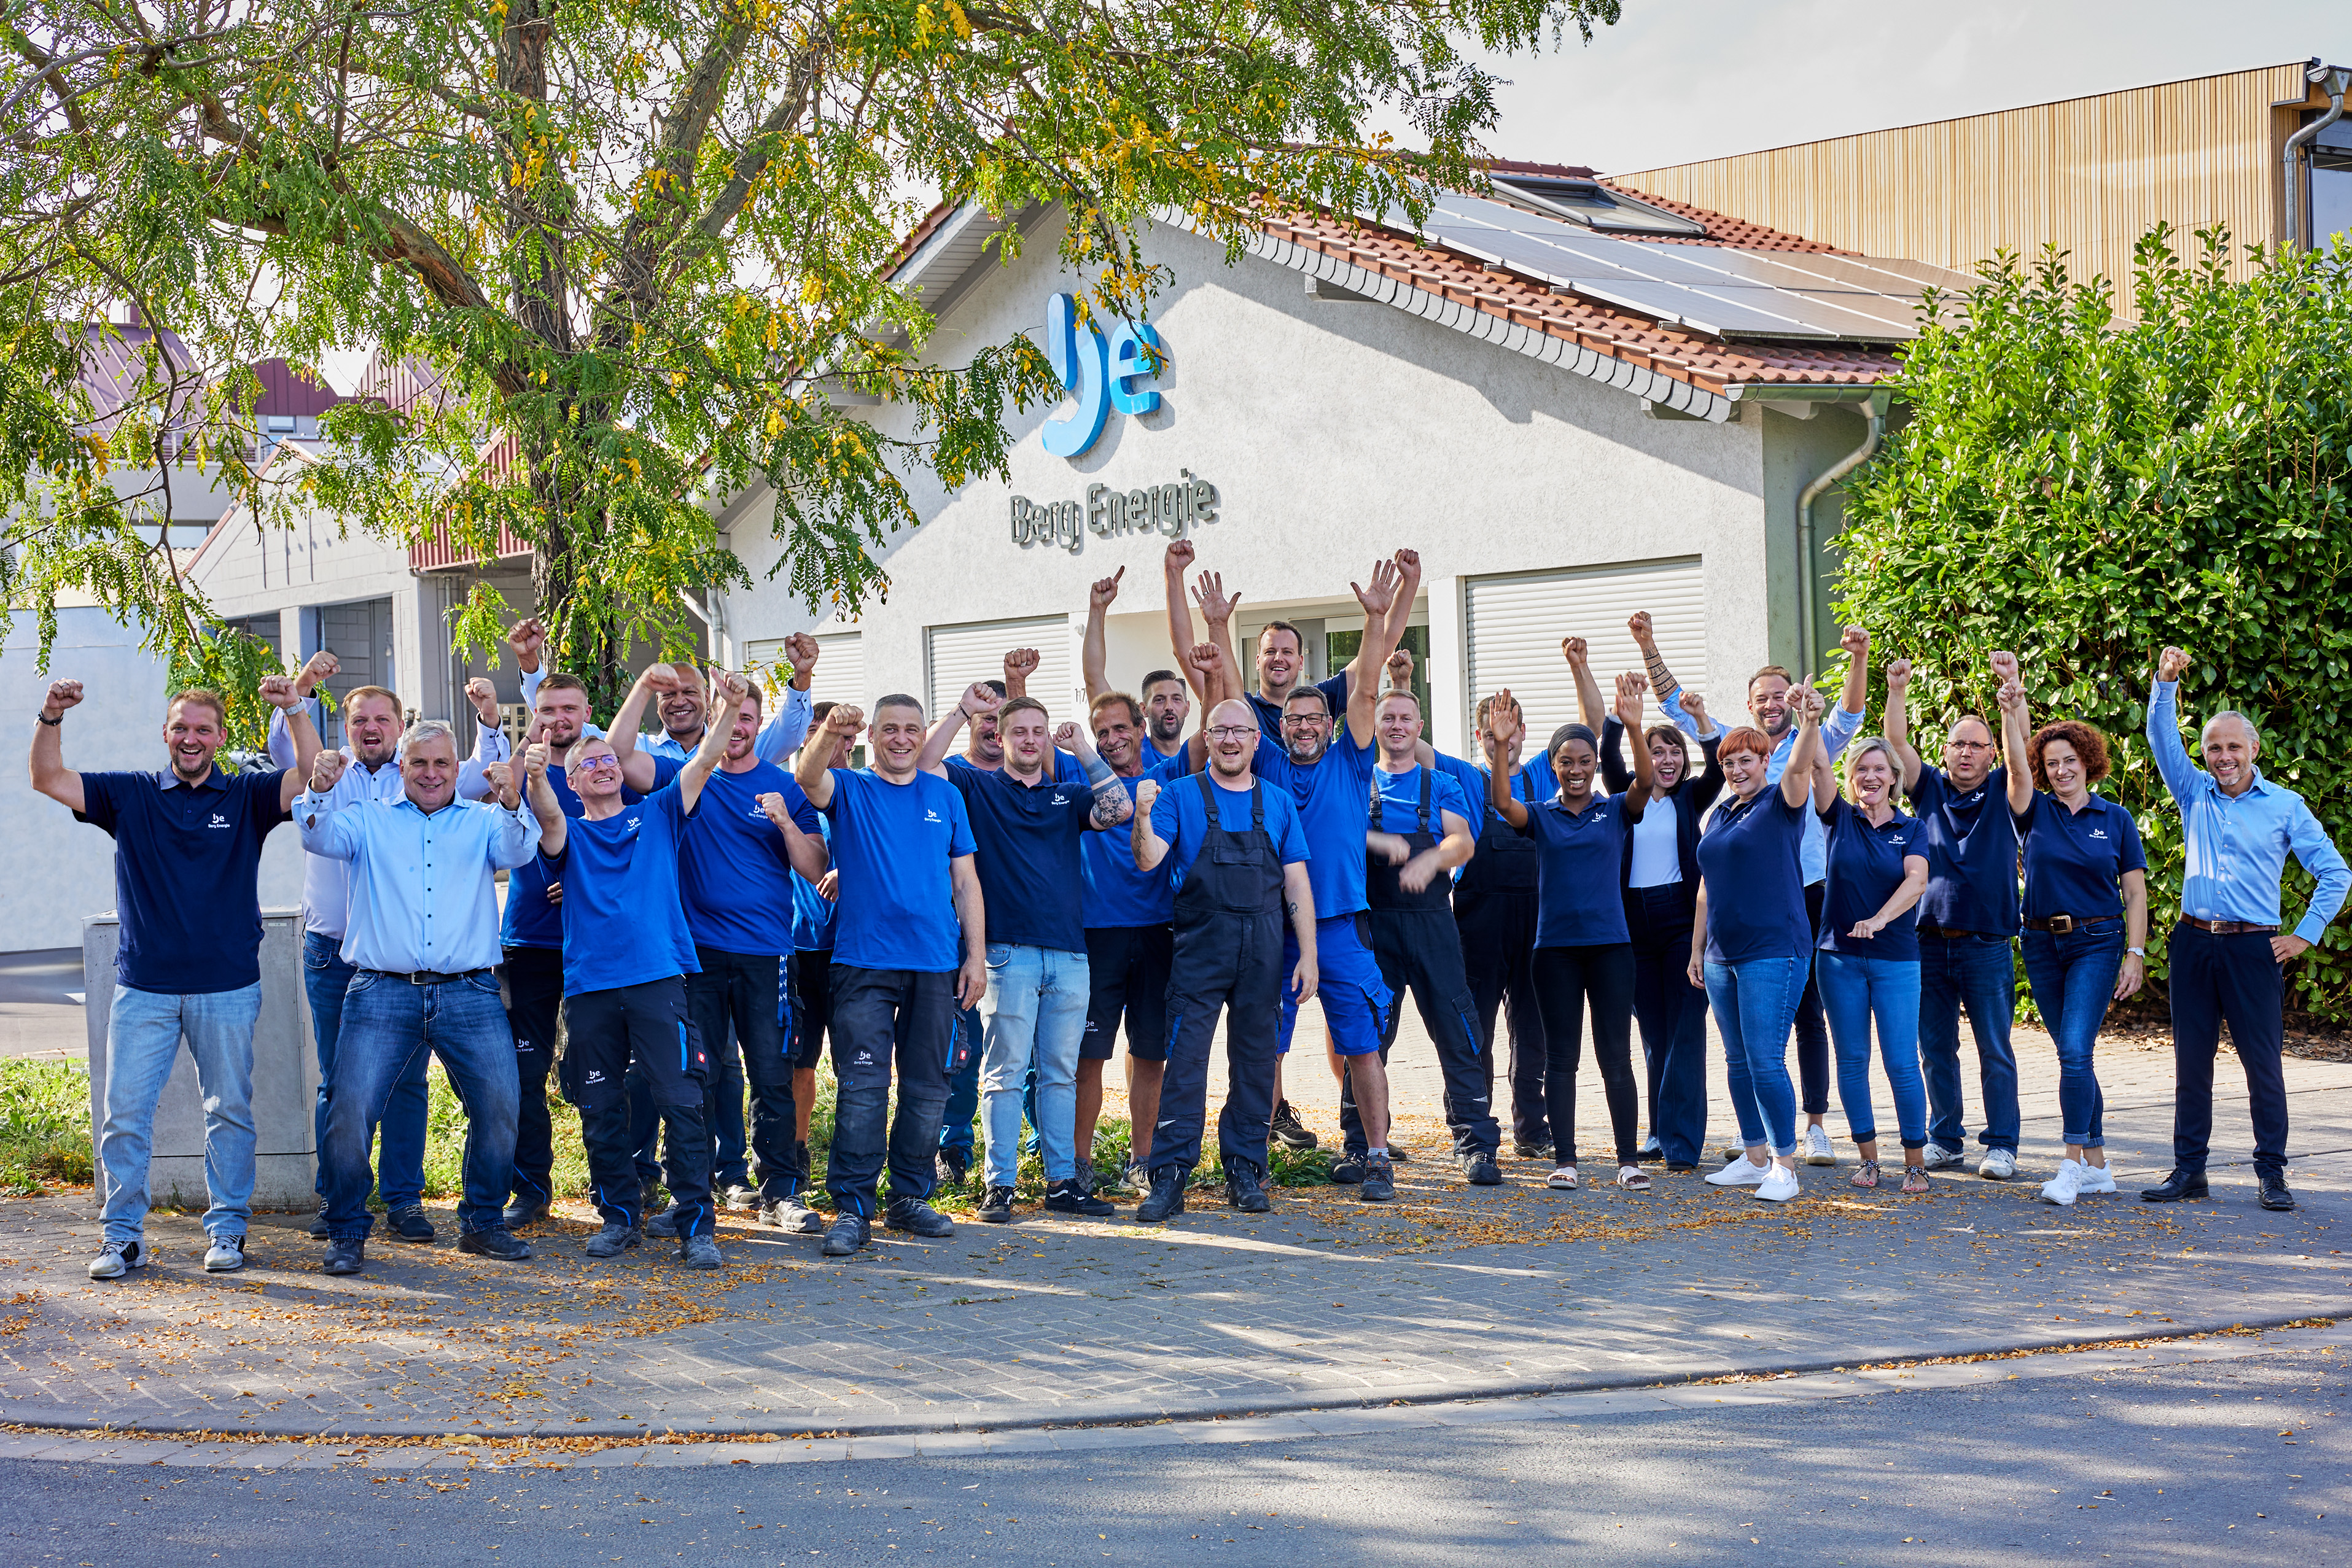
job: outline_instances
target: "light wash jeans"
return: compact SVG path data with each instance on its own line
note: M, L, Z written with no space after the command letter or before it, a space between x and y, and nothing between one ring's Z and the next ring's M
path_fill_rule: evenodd
M1857 1143L1876 1142L1877 1133L1870 1081L1873 1022L1895 1112L1901 1145L1906 1150L1925 1147L1927 1110L1917 1048L1921 966L1915 960L1887 959L1822 950L1814 956L1817 988L1835 1048L1838 1089L1850 1135Z
M172 995L114 987L108 1027L108 1062L98 1152L102 1174L104 1237L110 1242L140 1239L150 1204L149 1176L153 1120L158 1102L173 1069L184 1035L196 1067L205 1118L205 1174L210 1203L202 1223L212 1235L244 1236L256 1177L256 1131L250 1104L254 1031L262 1000L259 983L225 992Z
M1788 1071L1787 1057L1791 1030L1811 969L1810 952L1783 956L1750 959L1728 965L1710 959L1702 965L1706 992L1725 1050L1728 1092L1744 1145L1764 1145L1783 1158L1795 1154L1796 1092Z
M988 988L982 1002L983 1044L981 1082L986 1127L985 1179L990 1185L1013 1186L1017 1178L1024 1086L1033 1062L1036 1070L1037 1125L1048 1182L1068 1180L1076 1176L1076 1075L1091 994L1087 954L1023 946L988 945Z

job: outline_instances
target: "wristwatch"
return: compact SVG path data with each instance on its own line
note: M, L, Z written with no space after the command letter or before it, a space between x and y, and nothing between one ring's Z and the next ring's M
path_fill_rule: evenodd
M2126 949L2128 955L2145 957L2147 949L2143 946L2132 946Z

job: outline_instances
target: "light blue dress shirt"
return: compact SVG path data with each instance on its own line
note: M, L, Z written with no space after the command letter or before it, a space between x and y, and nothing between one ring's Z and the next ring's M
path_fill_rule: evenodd
M2180 737L2176 683L2156 682L2147 706L2146 733L2164 780L2182 814L2186 860L2182 912L2198 919L2274 925L2281 924L2280 878L2291 853L2318 883L2294 935L2315 946L2352 888L2352 871L2300 794L2267 780L2256 768L2251 787L2234 798L2225 794L2205 771L2194 766Z
M422 971L458 973L496 966L503 957L494 872L526 865L536 853L541 827L525 801L511 810L495 804L457 800L428 815L407 799L341 804L306 789L291 810L307 852L350 865L349 903L341 956L355 967L397 973Z
M343 862L311 853L305 856L302 904L306 930L339 939L346 930L348 868ZM327 799L334 809L363 801L391 801L404 798L404 785L396 759L371 772L346 747L340 748L348 765ZM460 797L479 800L489 792L483 772L488 764L506 760L509 750L506 737L495 725L481 725L477 718L478 742L472 756L461 763L457 789ZM281 709L273 709L265 745L274 765L289 769L296 766L297 753ZM306 709L315 727L321 718L316 697L306 699Z
M1833 765L1860 731L1864 716L1863 712L1846 710L1841 706L1831 706L1824 714L1820 728L1828 760ZM1824 882L1826 870L1826 831L1818 816L1808 810L1800 843L1803 882L1808 887ZM1717 720L1710 731L1702 731L1679 704L1680 687L1661 703L1661 709L1680 730L1698 740L1726 733L1726 727ZM1779 783L1792 751L1799 731L1793 724L1776 744L1768 760L1767 785Z
M814 701L809 692L786 685L776 712L767 719L754 739L753 754L761 760L782 768L803 743L812 727ZM638 748L649 755L683 762L691 758L692 748L680 746L664 732L639 737ZM520 675L524 706L535 706L535 695L544 667ZM583 726L583 736L601 738L604 734L599 727Z

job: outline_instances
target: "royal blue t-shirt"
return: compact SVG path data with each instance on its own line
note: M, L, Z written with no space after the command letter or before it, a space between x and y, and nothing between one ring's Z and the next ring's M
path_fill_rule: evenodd
M1917 787L1909 792L1925 831L1930 880L1918 907L1918 920L1932 925L2000 937L2015 936L2021 925L2018 871L2020 831L2007 803L2007 770L1997 767L1973 790L1958 791L1940 768L1924 764Z
M1803 894L1801 848L1810 804L1788 805L1777 785L1769 785L1746 803L1726 799L1710 815L1696 851L1707 898L1706 958L1726 965L1778 956L1808 957L1814 940Z
M1381 810L1377 831L1403 835L1423 830L1419 803L1423 768L1416 766L1401 772L1391 772L1375 766L1373 779L1381 796ZM1430 802L1425 831L1441 840L1446 831L1443 814L1449 811L1463 820L1475 838L1485 817L1465 795L1462 786L1443 768L1430 770Z
M757 762L740 774L716 769L708 779L682 845L681 891L689 930L696 944L732 954L780 956L792 950L795 882L782 834L757 803L760 794L780 793L793 820L804 834L819 835L822 820L795 780L774 765Z
M1457 786L1466 801L1478 809L1477 814L1469 818L1475 837L1483 833L1488 825L1501 825L1504 831L1512 831L1487 802L1487 774L1486 768L1473 761L1441 752L1435 754L1438 769ZM1525 802L1543 800L1557 792L1558 783L1548 765L1539 761L1524 762L1510 777L1510 788L1514 798Z
M2133 816L2120 805L2092 793L2080 813L2069 810L2053 794L2040 791L2018 824L2024 837L2024 917L2045 920L2062 913L2080 921L2123 915L2120 878L2125 872L2146 870L2145 850Z
M537 857L509 873L508 893L501 921L501 942L504 946L561 949L566 945L560 906L549 904L546 891L552 878L542 858ZM575 820L583 818L584 805L570 786L563 768L551 764L545 778L564 816ZM653 755L656 789L673 782L685 765L680 760ZM636 804L643 797L625 787L622 797L624 805Z
M283 770L229 775L215 767L206 780L192 789L166 772L82 772L85 808L75 818L105 830L116 841L115 873L120 934L116 967L119 983L132 989L174 995L219 993L257 984L262 925L257 895L257 862L268 833L288 817L280 807Z
M1079 844L1084 888L1084 923L1087 929L1164 925L1173 920L1174 889L1164 867L1144 872L1134 862L1130 829L1124 827L1086 836ZM1140 783L1148 778L1159 781L1163 789L1185 776L1187 758L1184 751L1156 762L1147 747L1145 772L1118 780L1132 800Z
M1297 809L1313 854L1308 870L1318 920L1356 914L1367 909L1365 835L1370 826L1370 794L1376 748L1344 737L1335 739L1316 764L1303 767L1293 762L1281 747L1262 737L1253 765L1255 774L1270 787L1286 791Z
M919 772L906 784L890 783L872 769L835 769L830 772L834 794L823 810L830 821L837 883L835 962L854 967L931 972L953 971L961 966L960 927L954 908L950 861L975 852L976 846L962 796L954 785L930 773Z
M1202 847L1207 829L1206 811L1199 782L1190 777L1163 784L1152 810L1153 832L1171 846L1158 872L1167 875L1172 899ZM1257 780L1265 828L1283 865L1307 862L1312 872L1308 843L1297 810L1286 791ZM1219 786L1212 775L1209 787L1216 801L1219 826L1227 831L1246 832L1252 826L1251 791L1229 789Z
M1083 886L1080 843L1089 833L1095 797L1087 782L1043 781L1034 787L1019 782L1007 772L967 768L950 771L950 779L961 793L970 821L985 912L987 943L1084 953L1084 899L1071 894Z
M1921 828L1916 820L1895 811L1885 825L1874 825L1864 813L1841 794L1821 816L1827 832L1826 870L1819 948L1845 955L1902 962L1919 961L1916 904L1872 938L1856 938L1848 935L1857 923L1874 916L1903 882L1906 856L1926 857Z
M1529 803L1524 833L1538 847L1537 948L1630 943L1623 905L1622 870L1625 836L1633 825L1624 818L1622 797L1594 796L1581 812L1570 812L1555 791L1550 798Z
M793 880L793 902L792 925L793 950L803 952L830 952L834 945L835 903L818 894L816 884L795 873ZM819 831L830 852L832 839L831 823L820 813L815 814Z
M1257 717L1262 735L1278 747L1283 744L1282 719L1287 703L1276 703L1253 689L1244 694ZM1347 672L1342 671L1312 685L1323 693L1336 728L1343 725L1349 704Z
M538 858L564 889L560 911L563 938L564 995L571 997L699 972L700 967L680 899L680 849L689 821L678 791L665 787L600 821L581 817L568 821L563 852L551 857L542 849Z

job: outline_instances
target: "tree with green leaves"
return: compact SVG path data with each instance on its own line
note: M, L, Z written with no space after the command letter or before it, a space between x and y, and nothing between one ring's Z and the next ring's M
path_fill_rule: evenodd
M1616 19L1619 0L1439 0L1094 5L1078 0L424 0L396 7L330 0L4 0L13 60L0 68L0 127L16 154L0 178L0 399L13 451L11 601L85 590L173 645L204 614L152 537L169 497L121 505L105 474L188 444L266 526L299 506L410 541L441 528L486 554L501 528L526 542L558 658L612 672L630 639L681 640L680 594L744 580L702 503L764 477L773 487L792 590L853 611L881 580L868 549L917 520L909 481L955 486L1005 469L1006 418L1059 391L1039 349L1020 338L939 366L924 354L931 318L885 274L928 189L978 200L998 214L1063 204L1062 258L1089 277L1092 310L1139 318L1159 285L1138 235L1157 214L1224 240L1230 259L1269 206L1423 213L1428 181L1473 185L1496 79L1465 52L1525 53ZM419 395L342 403L323 419L323 456L253 469L251 361L372 347ZM113 299L184 342L194 373L159 362L122 418L95 429L58 340ZM460 613L460 640L484 646L505 608L485 589ZM891 434L857 412L877 395L903 412ZM1384 116L1423 146L1410 154L1371 128Z
M2138 243L2127 320L2105 278L2074 279L2058 253L2028 270L2011 256L1986 266L1962 312L1930 320L1906 353L1895 396L1905 419L1848 487L1840 615L1871 627L1889 652L1915 659L1914 725L1933 728L1937 712L1992 711L1987 650L2018 651L2039 722L2074 716L2105 731L2115 756L2114 792L2136 815L2147 841L2152 924L2161 932L2179 913L2183 862L2180 824L2144 741L2145 704L2159 649L2176 643L2200 654L2180 688L2184 716L2236 706L2260 724L2264 773L2302 793L2338 842L2352 841L2352 765L2334 727L2352 701L2352 251L2262 256L2251 279L2229 280L2227 232L2200 231L2195 259L2183 261L2161 225ZM2352 944L2340 923L2289 971L2301 1009L2336 1022L2352 1021ZM2295 908L2311 883L2295 869L2285 898Z

